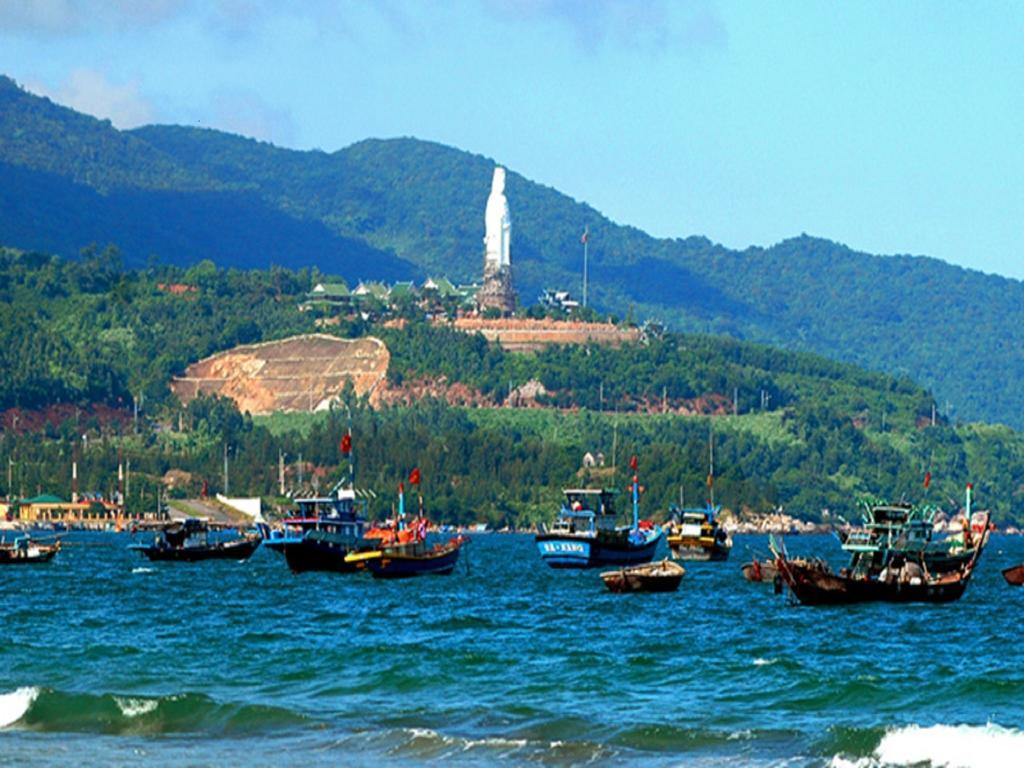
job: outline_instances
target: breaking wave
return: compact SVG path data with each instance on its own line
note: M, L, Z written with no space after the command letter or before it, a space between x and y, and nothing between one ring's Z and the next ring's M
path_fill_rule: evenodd
M0 695L0 727L49 732L155 735L175 733L198 733L210 735L254 733L291 727L308 723L309 718L279 707L265 705L224 703L218 702L203 694L187 693L156 697L148 697L64 692L45 688L27 687Z
M1024 732L990 723L984 726L957 725L907 726L886 731L872 754L860 758L837 754L831 761L830 768L880 768L894 766L927 766L931 768L1005 768L1021 765L1021 756L1024 752Z

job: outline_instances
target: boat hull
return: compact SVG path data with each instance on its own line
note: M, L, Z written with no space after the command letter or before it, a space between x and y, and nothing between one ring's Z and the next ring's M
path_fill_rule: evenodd
M391 579L409 578L424 575L447 575L453 572L458 562L462 543L441 546L422 552L407 552L400 549L393 551L381 551L379 556L363 561L374 578Z
M779 561L778 569L795 597L804 605L844 605L869 602L914 603L943 603L954 602L962 597L971 576L969 569L965 574L949 574L933 579L920 580L914 583L848 577L825 570L819 565L798 565L791 562Z
M613 539L604 539L592 536L565 534L538 534L535 539L539 554L545 563L553 568L587 568L611 565L627 566L648 563L653 559L661 534L659 530L656 535L651 535L642 543L633 542L625 537L617 537Z
M46 563L51 561L59 550L59 546L55 545L53 546L44 546L32 547L36 551L22 552L6 548L0 549L0 565L25 565Z
M339 541L326 537L320 538L308 535L301 539L295 539L278 543L278 550L284 555L287 565L293 573L320 571L324 572L353 573L360 569L354 564L345 560L348 555L363 548L359 541Z
M260 544L261 540L255 537L201 546L179 547L139 546L132 547L152 561L195 562L210 560L246 560L252 556Z
M728 559L731 552L731 544L727 545L717 541L710 541L694 540L676 536L670 536L667 541L673 557L680 560L699 561L724 561Z
M668 561L659 563L637 566L602 573L601 577L608 590L614 593L646 592L655 593L676 592L686 571L683 567Z
M1024 585L1024 563L1003 570L1002 574L1006 582L1012 586L1020 586Z

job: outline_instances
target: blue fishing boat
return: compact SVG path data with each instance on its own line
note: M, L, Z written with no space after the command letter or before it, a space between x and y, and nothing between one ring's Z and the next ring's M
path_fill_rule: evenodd
M535 542L542 560L552 568L585 568L612 565L631 565L649 563L653 558L663 532L659 526L639 520L639 486L635 475L632 484L633 520L632 526L618 526L614 504L615 492L610 490L590 489L569 489L564 491L564 499L553 524L536 535Z

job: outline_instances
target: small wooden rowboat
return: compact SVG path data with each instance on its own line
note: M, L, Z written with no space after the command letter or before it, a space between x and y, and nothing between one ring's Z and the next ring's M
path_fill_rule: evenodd
M1002 570L1002 574L1007 583L1012 586L1020 586L1024 585L1024 563Z
M602 573L601 577L606 587L613 593L640 592L672 592L678 590L686 570L680 565L667 559L659 562L628 567Z
M742 572L745 579L754 582L772 582L779 575L774 560L761 560L755 559L742 566Z

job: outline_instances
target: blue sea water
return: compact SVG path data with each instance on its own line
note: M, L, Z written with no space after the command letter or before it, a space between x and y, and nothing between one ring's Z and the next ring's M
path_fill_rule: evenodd
M458 764L774 766L1024 765L1024 676L1017 639L1023 591L1005 586L999 569L1024 560L1024 538L995 535L963 600L952 605L794 607L767 586L745 583L738 569L751 550L766 552L765 537L741 536L727 563L690 563L678 594L613 596L604 590L597 572L554 572L540 563L530 536L477 535L455 575L396 582L375 581L365 575L290 574L280 556L262 549L247 563L152 564L125 550L126 536L76 533L51 565L3 568L3 630L0 639L0 763L22 765L412 765L435 761ZM830 536L789 538L790 553L823 555L838 563L842 553Z

